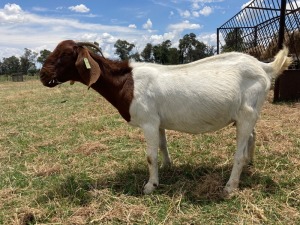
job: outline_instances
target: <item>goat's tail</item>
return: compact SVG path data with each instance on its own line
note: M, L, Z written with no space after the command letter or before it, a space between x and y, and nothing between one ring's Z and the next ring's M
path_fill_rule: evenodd
M288 69L288 68L292 62L292 58L287 56L289 51L287 47L285 46L283 46L283 49L282 49L277 53L273 62L269 64L272 68L273 72L271 74L272 78L275 78L281 74L284 70Z

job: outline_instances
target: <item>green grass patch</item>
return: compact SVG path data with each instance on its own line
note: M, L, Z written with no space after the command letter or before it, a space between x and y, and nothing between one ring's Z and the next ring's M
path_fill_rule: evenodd
M145 156L145 143L143 135L139 129L128 126L115 109L98 94L77 83L71 87L67 84L51 89L45 87L36 79L16 83L7 81L0 82L0 224L300 224L300 143L299 139L300 109L299 103L280 104L274 105L266 102L257 125L257 139L254 167L245 168L242 174L239 191L230 199L223 199L222 190L230 175L235 147L235 127L231 126L211 134L195 135L184 134L167 130L168 147L174 165L168 169L160 169L160 186L152 195L142 195L143 186L148 180L148 171Z

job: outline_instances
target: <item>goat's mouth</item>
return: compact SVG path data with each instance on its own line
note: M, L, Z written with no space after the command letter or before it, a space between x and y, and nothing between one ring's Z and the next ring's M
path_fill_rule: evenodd
M49 87L54 87L64 82L59 81L55 74L50 75L46 72L42 70L40 73L40 79L44 86Z
M40 79L44 86L49 87L54 87L62 83L57 77L56 72L53 72L53 70L50 66L50 70L49 67L43 67L40 72Z
M63 83L64 82L59 81L57 78L53 78L49 80L46 80L41 77L41 80L44 86L49 87L51 88Z
M49 82L44 83L45 86L50 87L54 87L58 85L63 83L64 82L60 82L57 78L55 78L48 81Z

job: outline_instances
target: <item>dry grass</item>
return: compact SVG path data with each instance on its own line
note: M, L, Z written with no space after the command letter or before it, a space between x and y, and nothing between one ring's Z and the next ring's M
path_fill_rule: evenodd
M288 48L289 50L289 53L293 55L298 58L299 58L300 54L300 31L296 30L292 32L285 33L284 38L284 46L285 44ZM278 37L276 37L272 39L259 59L263 59L266 60L270 59L274 57L278 51Z
M235 146L235 127L228 127L212 134L190 135L171 131L167 132L170 152L174 165L170 170L160 170L161 185L154 194L146 196L141 193L148 176L144 151L145 147L143 135L139 129L131 128L121 119L116 111L102 97L79 84L73 86L65 85L52 89L45 88L37 81L27 81L23 83L0 82L0 224L179 224L300 224L300 103L271 104L272 98L271 94L265 104L257 128L257 147L254 167L246 168L241 178L240 191L230 199L222 199L222 189L230 174Z

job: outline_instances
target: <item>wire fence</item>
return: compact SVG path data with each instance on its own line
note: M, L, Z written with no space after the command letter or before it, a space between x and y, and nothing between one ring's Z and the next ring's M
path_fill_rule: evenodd
M288 45L291 54L294 59L294 67L299 69L300 47L300 0L253 0L250 4L243 9L217 29L217 52L239 51L247 53L254 56L260 60L265 61L270 61L282 46L282 44Z

